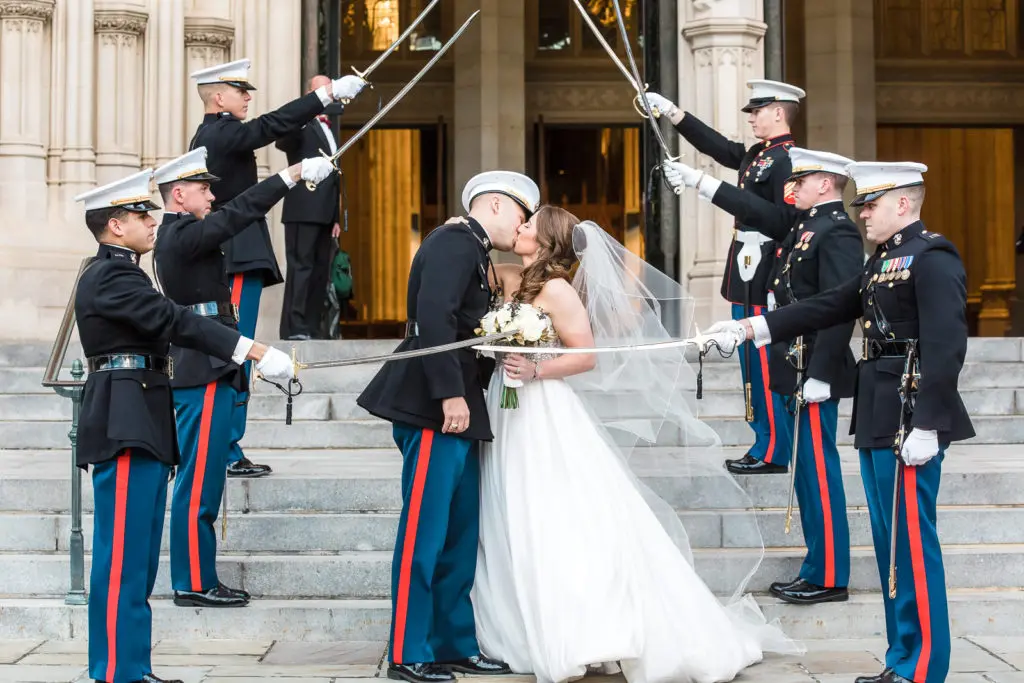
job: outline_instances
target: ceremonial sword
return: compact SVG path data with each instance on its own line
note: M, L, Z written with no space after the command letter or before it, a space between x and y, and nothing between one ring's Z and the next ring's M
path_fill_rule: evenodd
M404 87L333 154L329 155L321 149L321 153L338 170L334 162L392 109L424 75L437 62L468 27L468 26L482 10L475 10L456 32L452 36ZM306 180L306 188L311 191L316 191L316 183Z

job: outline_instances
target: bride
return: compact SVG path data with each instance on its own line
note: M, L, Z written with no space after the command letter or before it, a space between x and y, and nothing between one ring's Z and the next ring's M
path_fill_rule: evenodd
M687 500L702 495L746 518L748 536L761 540L748 498L719 464L717 435L694 417L686 402L693 376L679 348L665 351L505 355L488 389L488 407L495 440L481 452L480 537L473 601L480 645L484 654L507 662L516 673L533 673L541 683L573 680L592 670L623 673L630 683L662 682L711 683L732 680L741 670L760 661L765 651L798 652L800 648L764 617L744 586L758 565L764 544L749 568L739 554L727 568L711 566L718 584L730 578L739 584L725 605L713 594L695 568L687 534L674 510L641 483L628 466L638 440L653 443L672 434L684 447L656 449L658 472L689 484ZM582 222L560 207L544 206L519 230L513 247L523 265L500 264L495 273L506 302L517 299L547 313L554 346L587 348L669 340L663 317L678 317L685 301L680 286L629 252L593 222ZM500 408L503 374L522 381L517 409Z

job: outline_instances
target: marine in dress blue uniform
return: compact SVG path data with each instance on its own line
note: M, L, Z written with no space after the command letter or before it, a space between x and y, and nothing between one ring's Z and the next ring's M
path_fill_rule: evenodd
M220 582L216 568L216 522L225 484L225 468L231 445L231 413L240 393L245 391L245 376L239 366L191 348L172 345L170 353L177 371L171 381L174 391L177 429L182 458L172 493L170 559L174 603L180 606L231 607L247 605L250 595L245 591L228 587ZM231 304L231 293L224 270L222 244L266 214L296 183L287 170L269 177L211 213L210 183L218 178L207 170L207 151L202 146L158 168L154 175L166 208L153 255L159 282L168 298L198 314L237 331L237 309Z
M204 117L190 143L190 150L202 146L207 149L209 171L220 179L210 184L215 197L213 208L218 209L258 182L255 151L289 134L315 118L334 99L352 99L366 82L355 76L346 76L256 118L245 122L251 91L256 89L247 77L251 61L245 58L197 71L190 75L196 81L206 109ZM255 335L262 289L283 282L265 217L260 217L249 227L223 243L224 259L232 290L232 303L239 309L239 331L249 336ZM270 466L254 464L246 458L239 444L244 435L249 394L242 393L232 413L232 443L227 476L248 477L265 476L271 472ZM250 366L245 364L246 378L250 377Z
M947 677L951 646L943 564L936 523L936 504L942 464L948 444L976 435L958 390L958 377L964 363L968 337L965 270L955 246L942 235L927 230L919 217L924 196L922 163L859 162L848 167L859 194L852 204L862 206L870 240L878 245L860 275L838 288L748 321L758 344L795 337L862 317L864 348L860 364L851 430L858 448L885 608L888 646L885 669L877 675L858 678L856 683L941 683ZM916 344L920 372L909 430L898 456L894 446L902 407L899 391L909 344ZM896 534L896 597L890 600L888 591L890 538ZM891 522L897 466L901 472L896 529Z
M761 111L774 112L781 118L772 127L772 134L751 147L730 140L704 123L690 112L683 112L670 101L656 93L646 94L651 105L670 118L678 132L702 154L709 156L725 168L738 170L739 189L772 203L788 213L787 227L792 225L798 214L786 186L791 170L788 150L795 144L790 129L791 121L805 92L798 87L775 81L758 79L746 82L751 94L748 102L742 109L753 124ZM750 386L750 400L753 414L748 423L755 435L755 442L741 459L725 461L729 471L738 474L767 474L787 471L794 416L788 411L786 397L773 392L768 348L752 352L748 368L748 354L739 353L743 383ZM780 245L768 235L737 219L726 258L720 295L731 303L733 320L761 314L772 308L768 283L774 255Z
M229 363L244 359L252 344L236 331L193 314L161 295L139 265L139 257L151 249L155 222L147 213L159 207L150 200L151 168L80 195L75 200L84 202L86 223L100 244L96 256L80 277L75 298L75 315L88 367L78 431L77 466L92 466L95 509L88 617L89 673L93 679L110 683L159 682L151 667L152 617L148 601L156 581L169 475L179 461L170 381L173 372L168 353L170 343L195 348Z
M476 568L479 508L478 442L493 440L484 394L494 361L480 361L472 350L464 350L386 363L358 398L358 404L372 414L392 422L395 440L403 455L403 504L392 567L393 616L388 677L418 683L453 680L450 670L468 673L509 673L508 666L480 656L470 595ZM539 204L539 190L530 178L517 173L494 171L475 175L463 189L463 206L470 215L467 222L442 225L427 236L414 257L409 275L407 336L396 351L431 347L473 337L480 320L500 297L491 287L491 239L486 226L469 211L473 201L499 195L502 202L525 222ZM443 400L462 396L469 409L469 426L451 424L445 414Z
M796 470L794 483L807 553L796 580L772 583L771 593L788 602L802 604L847 600L850 569L850 544L846 500L836 439L839 399L853 396L857 366L850 348L853 320L797 338L770 345L771 389L776 393L805 403L801 406ZM846 213L841 197L848 179L846 168L853 161L835 154L794 147L790 149L796 206L801 211L792 224L789 211L675 161L666 175L672 182L700 188L698 194L779 243L769 281L779 307L787 306L843 284L860 275L865 255L859 230ZM799 381L794 361L800 358L805 380ZM798 343L802 344L802 359L795 351Z

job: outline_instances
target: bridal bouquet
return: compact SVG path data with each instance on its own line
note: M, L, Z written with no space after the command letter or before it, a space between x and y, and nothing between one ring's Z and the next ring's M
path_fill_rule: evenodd
M477 337L506 332L515 332L513 336L504 341L502 345L515 346L535 346L552 341L548 314L532 305L516 301L511 301L498 308L487 313L480 321L480 325L475 331ZM518 397L516 389L524 385L521 380L510 378L503 370L502 375L503 385L500 406L506 409L518 408Z

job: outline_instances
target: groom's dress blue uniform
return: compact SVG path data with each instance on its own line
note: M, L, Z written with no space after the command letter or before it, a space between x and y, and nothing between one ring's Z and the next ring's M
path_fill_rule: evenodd
M805 405L801 408L795 485L807 554L798 576L813 585L825 588L847 588L850 571L850 544L846 500L836 439L839 399L853 397L856 377L856 362L850 349L854 320L845 320L834 326L804 335L806 377L829 384L831 393L829 400ZM781 243L769 281L782 308L855 279L863 267L863 243L858 229L848 216L841 200L823 203L798 214L796 221L789 224L791 213L723 182L711 201ZM795 368L788 358L791 340L774 336L770 358L772 392L792 397L798 388Z
M463 350L386 363L357 400L370 413L393 423L394 438L403 454L402 492L403 503L392 568L393 613L390 658L393 664L453 661L480 654L470 593L476 569L479 523L478 444L492 439L484 393L494 362L477 360L474 350ZM408 316L407 335L396 351L431 347L473 337L481 317L488 311L492 293L488 282L490 241L481 225L470 217L469 223L439 226L422 242L410 268L407 303ZM464 396L470 411L470 427L459 435L442 433L443 421L442 399Z
M858 277L823 294L768 314L764 318L773 339L786 339L863 317L864 351L860 364L851 433L855 433L884 599L888 645L885 664L898 675L915 683L941 683L948 672L951 644L942 558L936 524L936 505L943 455L950 442L971 438L976 434L958 391L958 376L965 358L968 334L966 318L966 278L962 262L953 244L916 221L879 246ZM902 409L899 392L908 340L917 340L920 362L920 379L910 427L937 431L940 453L922 466L904 466L897 529L890 528L897 459L892 448ZM888 597L888 563L891 533L896 533L897 590L895 600Z
M742 143L731 141L688 112L674 128L701 153L709 156L723 166L739 172L738 188L755 198L761 198L789 212L794 218L797 212L787 197L785 187L791 168L788 150L794 143L792 134L786 134L754 144L748 149ZM753 350L749 368L744 353L739 353L743 383L751 382L753 420L749 425L755 434L755 441L747 453L754 458L769 464L784 466L788 464L793 421L785 397L771 390L771 374L768 349ZM740 276L737 257L746 239L760 240L757 228L737 219L726 258L721 294L730 303L734 320L765 313L768 309L769 276L778 245L774 240L764 241L759 246L761 257L749 285L749 302L745 283Z

